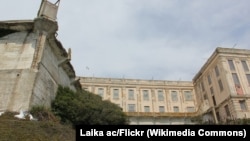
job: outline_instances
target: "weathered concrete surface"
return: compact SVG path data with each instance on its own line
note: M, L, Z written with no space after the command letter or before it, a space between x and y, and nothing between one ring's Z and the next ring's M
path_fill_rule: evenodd
M79 83L72 83L75 79L75 72L73 66L71 65L69 55L60 42L55 37L58 27L56 22L41 18L38 18L33 21L12 21L0 22L0 94L0 111L11 111L28 110L35 105L42 105L46 107L50 107L51 101L55 98L58 85L69 86L73 91L81 87Z
M10 110L11 111L18 111L22 109L28 109L29 107L29 101L31 97L32 91L32 87L34 83L34 79L36 73L27 69L15 69L10 70L1 70L0 73L0 111Z

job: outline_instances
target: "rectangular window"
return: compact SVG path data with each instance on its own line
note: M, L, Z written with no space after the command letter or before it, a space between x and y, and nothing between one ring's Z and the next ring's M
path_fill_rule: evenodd
M178 106L174 106L173 109L174 112L179 112L179 107Z
M171 91L171 95L172 101L178 101L178 96L177 91Z
M237 94L242 95L243 93L243 89L241 87L239 79L236 73L232 73L233 80L235 85L235 89L237 93Z
M228 63L231 71L235 71L235 68L233 60L228 60Z
M217 77L220 75L219 70L217 65L215 68L215 73Z
M163 106L159 106L159 112L165 112L165 107Z
M246 74L246 77L249 85L250 87L250 74Z
M246 61L244 60L241 61L244 71L245 69L245 72L249 72L249 68Z
M241 86L240 83L239 79L237 75L237 73L232 73L233 80L235 85L237 86Z
M208 99L207 93L204 93L203 97L205 101L206 100Z
M209 75L207 76L208 84L210 85L212 83L211 78L211 76Z
M143 90L143 99L144 101L148 101L149 99L149 95L148 90Z
M158 90L158 101L164 101L164 97L163 92L162 90Z
M144 106L144 112L150 112L150 107L148 106Z
M187 112L195 112L195 108L193 107L188 107L186 108Z
M212 98L214 106L216 106L216 103L215 96L212 96Z
M102 88L98 88L98 95L102 97L103 98L104 93L104 89Z
M128 104L128 112L135 112L135 104Z
M135 99L134 96L134 90L130 89L128 91L128 99L130 100L134 100Z
M231 116L230 112L229 107L228 105L225 105L225 108L224 106L227 117L230 117Z
M192 101L193 100L193 96L191 92L192 91L184 91L184 96L186 101Z
M113 89L113 99L117 99L115 100L119 99L119 89Z
M210 92L212 96L214 93L213 87L210 87Z
M242 110L244 111L247 110L246 100L245 102L245 100L241 100L239 101L241 109Z
M205 91L205 89L203 81L201 83L201 87L202 91Z
M222 82L219 78L218 82L220 90L221 91L223 91L224 87L223 89L223 85Z

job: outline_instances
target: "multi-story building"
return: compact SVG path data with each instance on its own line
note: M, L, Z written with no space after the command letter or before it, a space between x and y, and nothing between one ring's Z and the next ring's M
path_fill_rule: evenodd
M196 115L197 108L196 103L196 99L193 84L192 82L178 81L169 81L149 80L127 79L104 78L88 77L81 77L80 82L84 89L91 92L99 95L105 100L109 100L122 108L123 112L126 112L130 119L130 124L188 124L192 123L191 118Z
M248 118L250 117L250 50L243 49L227 48L222 48L218 47L214 52L193 79L193 81L197 99L197 104L200 114L204 114L203 115L204 120L211 121L215 123L219 123L237 119Z
M70 62L71 58L71 50L66 51L60 42L56 38L58 27L56 19L58 5L59 1L54 4L46 0L43 0L38 15L34 20L16 21L4 21L0 22L0 103L0 111L11 111L28 110L34 105L41 105L49 107L56 94L57 86L61 85L69 87L73 90L83 88L93 93L101 96L104 100L108 100L120 106L130 119L130 124L191 124L196 123L195 119L200 116L203 121L211 121L211 123L220 123L235 119L250 118L250 50L230 48L217 48L211 56L195 76L192 81L175 81L149 80L87 77L80 77L76 79L75 71Z
M124 79L87 77L80 77L80 82L83 88L93 93L100 95L104 100L108 100L120 106L127 114L130 118L131 124L189 124L196 123L200 120L204 122L217 123L226 122L228 119L233 120L235 119L250 118L250 112L250 50L242 49L224 48L218 47L197 74L194 76L193 81L172 81L150 80Z

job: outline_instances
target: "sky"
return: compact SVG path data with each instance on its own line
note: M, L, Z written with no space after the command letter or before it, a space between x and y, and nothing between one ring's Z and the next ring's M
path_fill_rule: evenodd
M156 80L181 81L191 81L215 50L218 47L250 49L250 0L60 0L57 16L58 27L59 26L57 39L60 41L65 49L71 48L72 54L71 64L73 66L77 76L90 77L118 78ZM0 21L11 20L29 20L35 19L42 0L0 0ZM50 2L54 3L58 0L49 0Z

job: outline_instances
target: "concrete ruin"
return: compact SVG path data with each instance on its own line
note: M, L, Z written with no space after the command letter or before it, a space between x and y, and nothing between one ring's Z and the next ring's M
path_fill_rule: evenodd
M52 4L47 1L43 1L41 5L41 9L39 10L38 17L33 20L17 21L1 21L0 24L0 100L0 111L13 111L28 110L33 106L38 105L46 107L50 107L53 99L55 98L57 89L59 85L66 86L75 91L81 87L76 77L74 69L70 62L71 58L71 50L66 51L61 42L57 40L56 36L57 36L58 25L56 21L54 12L58 10L47 10L50 8L57 8L56 4ZM52 17L48 17L51 11L52 11ZM46 9L46 3L50 6ZM45 14L41 13L45 11Z

